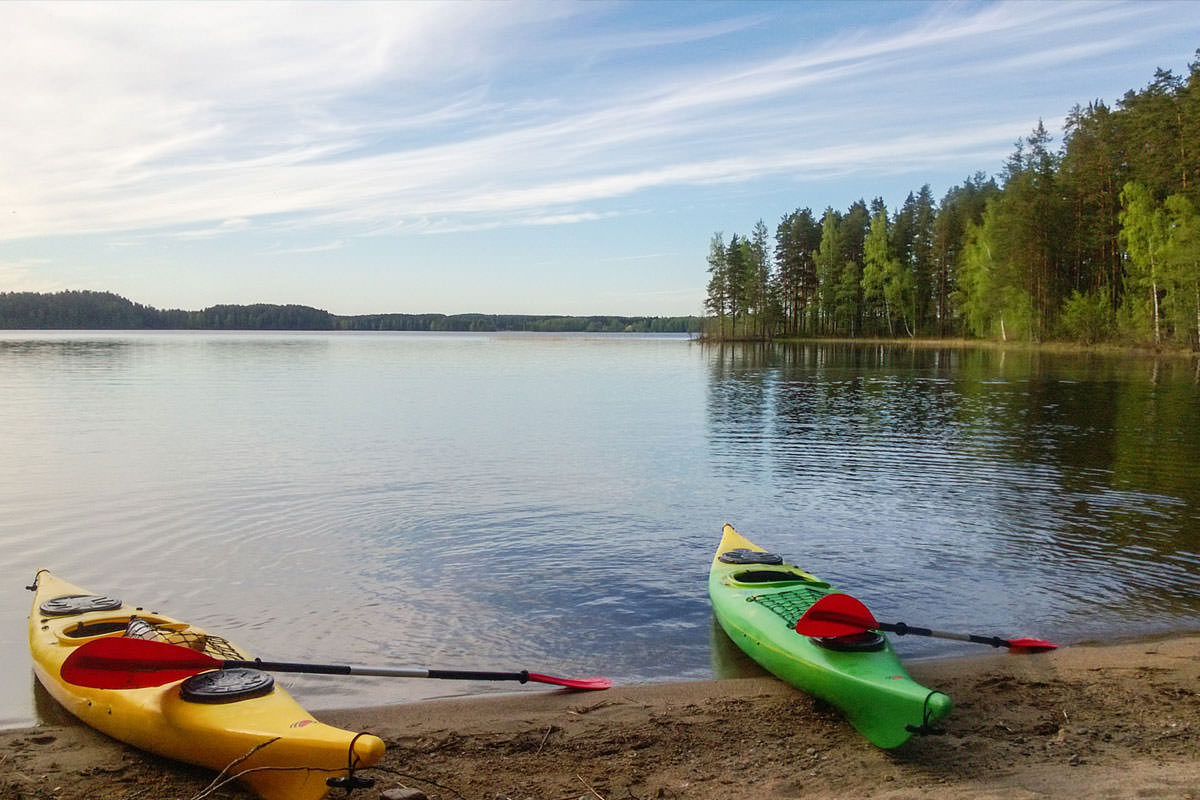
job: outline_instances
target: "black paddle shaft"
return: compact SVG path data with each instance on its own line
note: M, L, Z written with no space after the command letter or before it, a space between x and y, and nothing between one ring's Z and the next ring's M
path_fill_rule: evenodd
M946 638L988 645L998 648L1011 646L1011 641L995 637L989 637L967 634L948 633L920 627L910 626L905 623L878 623L877 628L902 636L908 634L942 638Z
M255 660L225 660L222 664L222 668L247 668L278 672L333 675L353 675L395 677L428 678L458 680L487 680L494 681L509 680L524 683L530 680L528 671L506 672L451 670L436 670L401 668L382 668L354 667L346 665L316 664L265 661Z

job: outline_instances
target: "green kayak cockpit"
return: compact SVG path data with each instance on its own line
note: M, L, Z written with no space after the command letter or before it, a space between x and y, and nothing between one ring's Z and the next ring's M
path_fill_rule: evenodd
M830 584L816 579L798 570L768 569L756 569L733 573L728 577L733 583L750 584L772 584L795 583L805 584L814 588L830 589Z
M749 569L731 572L727 577L731 582L737 584L769 584L800 583L827 590L831 588L829 584L804 571L793 565L786 563L780 554L745 548L738 548L719 553L717 560L725 564L750 567Z

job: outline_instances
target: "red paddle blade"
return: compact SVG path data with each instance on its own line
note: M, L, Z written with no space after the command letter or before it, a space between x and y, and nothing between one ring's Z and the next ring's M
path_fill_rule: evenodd
M878 628L879 624L870 611L862 602L851 596L839 593L831 593L823 597L812 605L798 621L795 628L796 632L806 636L822 638L847 636Z
M528 680L535 682L561 686L578 690L603 690L611 688L612 684L611 680L603 678L574 679L557 677L534 673L528 673Z
M1057 649L1058 645L1043 639L1029 638L1017 638L1008 640L1008 646L1010 651L1018 653L1034 653Z
M120 637L107 637L88 642L76 648L64 661L60 673L64 681L81 686L106 689L132 689L164 685L204 671L221 668L223 661L186 647L159 641Z

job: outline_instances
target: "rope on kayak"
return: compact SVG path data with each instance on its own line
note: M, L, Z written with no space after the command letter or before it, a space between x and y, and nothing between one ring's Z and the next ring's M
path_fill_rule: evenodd
M202 800L220 788L231 782L236 780L244 774L254 770L246 770L229 776L229 771L250 757L258 751L278 741L281 737L276 736L259 743L243 755L239 757L226 766L206 788L192 797L191 800Z
M906 725L906 730L914 734L922 736L931 735L945 735L946 729L934 725L931 719L932 710L930 706L930 702L933 696L941 693L934 690L929 692L925 699L923 709L923 720L921 725Z
M306 766L277 767L269 766L251 768L231 773L232 769L245 761L260 750L280 740L281 737L274 737L256 745L246 753L227 765L206 788L191 797L190 800L203 800L225 786L254 772L277 771L337 772L341 770L318 767ZM328 778L326 782L331 787L344 789L347 797L357 788L370 788L375 782L373 778L356 775L355 772L361 759L355 751L354 746L358 739L367 734L361 731L351 741L348 751L347 776L336 776Z
M375 778L357 775L356 770L361 759L355 749L355 745L359 738L368 734L359 731L353 738L348 747L348 755L347 774L343 776L335 776L326 779L326 784L331 787L344 789L347 796L356 789L372 788L375 784Z

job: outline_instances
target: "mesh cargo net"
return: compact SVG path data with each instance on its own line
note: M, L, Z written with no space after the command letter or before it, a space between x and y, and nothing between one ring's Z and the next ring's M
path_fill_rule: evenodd
M152 624L148 621L134 616L129 621L124 634L128 637L160 641L185 646L213 657L228 660L248 660L246 656L227 640L222 637L188 628L179 629L178 626Z
M801 587L775 593L758 595L747 598L748 602L756 602L778 615L787 623L788 627L793 628L807 609L823 596L830 593L830 589L821 589L805 587Z

